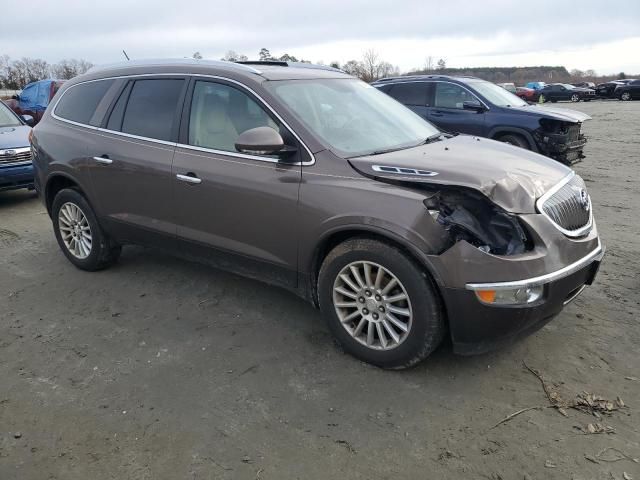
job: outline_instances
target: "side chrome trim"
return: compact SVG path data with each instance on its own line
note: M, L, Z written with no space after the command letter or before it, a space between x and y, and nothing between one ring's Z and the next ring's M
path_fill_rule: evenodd
M383 173L389 173L403 175L407 175L424 176L431 177L440 174L437 172L426 170L410 168L379 165L373 165L372 168L375 171Z
M598 241L598 246L590 253L581 259L561 269L551 273L536 277L515 281L488 283L467 283L465 287L468 290L503 290L535 286L546 284L566 277L578 271L590 263L595 260L599 260L603 257L604 252L599 238Z
M589 220L587 224L576 230L568 230L559 225L550 217L544 212L543 206L545 202L561 189L575 177L576 173L573 170L562 179L554 186L537 200L535 205L538 212L541 214L551 222L555 228L568 237L579 237L589 232L593 226L593 208L590 196L588 197L589 201Z
M235 157L272 163L278 163L277 159L269 158L253 155L211 149L139 136L121 132L106 129L69 120L58 116L55 111L59 103L66 93L73 88L79 85L100 81L130 78L150 77L167 76L194 77L227 81L237 85L248 91L258 99L293 135L303 147L309 155L312 160L305 162L290 163L289 165L310 166L315 164L315 156L294 130L277 112L274 108L252 89L243 83L233 79L221 76L215 75L184 73L158 73L156 74L139 74L123 75L107 77L80 82L69 87L65 90L52 107L51 116L56 120L92 130L160 144L206 152Z

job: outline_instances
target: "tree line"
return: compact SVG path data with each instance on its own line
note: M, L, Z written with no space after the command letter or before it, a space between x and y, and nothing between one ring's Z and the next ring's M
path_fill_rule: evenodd
M51 64L42 59L24 57L17 60L11 60L9 56L5 55L0 55L0 88L15 90L21 89L29 83L49 78L67 80L84 73L94 65L92 63L82 59L63 59L57 63Z
M585 81L602 82L626 77L624 72L614 75L599 75L593 70L583 70L574 69L569 71L563 66L448 68L446 58L439 58L436 62L435 57L427 56L422 66L407 73L407 75L424 74L467 75L498 83L512 82L518 85L523 85L531 81L544 81L548 83ZM90 62L83 59L64 59L52 64L42 59L25 57L13 61L6 55L0 55L0 88L15 90L21 89L28 83L48 78L53 78L65 80L84 73L94 65ZM381 57L374 49L366 50L360 59L353 59L341 64L336 61L329 62L329 66L340 69L367 82L371 82L385 77L401 75L399 68ZM260 48L257 57L260 61L279 61L311 63L307 60L286 53L274 56L268 48ZM248 61L248 56L230 49L220 60L227 61ZM204 58L200 52L195 52L192 57L198 59Z

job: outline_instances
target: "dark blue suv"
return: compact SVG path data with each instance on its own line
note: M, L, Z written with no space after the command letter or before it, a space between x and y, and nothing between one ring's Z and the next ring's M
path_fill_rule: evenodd
M467 134L489 138L505 142L540 153L566 164L572 164L584 158L583 150L587 140L581 132L581 123L591 118L583 113L562 108L553 108L531 105L497 85L474 77L456 77L437 75L420 75L389 78L376 81L372 85L388 94L445 132Z

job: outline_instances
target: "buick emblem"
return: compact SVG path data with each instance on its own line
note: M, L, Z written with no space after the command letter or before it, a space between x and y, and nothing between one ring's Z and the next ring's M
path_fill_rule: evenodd
M16 154L16 150L5 150L1 153L3 153L3 155L14 155Z
M580 203L584 210L588 211L590 207L589 202L589 197L586 190L581 188L579 193L580 195Z

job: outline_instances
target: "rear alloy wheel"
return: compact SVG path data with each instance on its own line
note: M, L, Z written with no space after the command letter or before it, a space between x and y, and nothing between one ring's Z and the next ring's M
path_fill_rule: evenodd
M629 101L631 100L631 96L630 92L623 92L620 97L622 101Z
M64 189L56 194L52 206L52 218L55 236L61 249L69 261L82 270L94 271L105 268L116 262L121 252L121 247L113 242L103 231L91 207L82 194L74 189Z
M571 101L575 103L580 101L580 96L577 94L575 93L571 95Z
M318 282L318 296L321 309L334 336L347 352L362 360L384 368L405 368L416 364L430 354L440 343L445 333L444 316L438 295L430 279L415 261L397 248L384 242L366 238L355 238L338 245L326 257L320 270Z
M542 93L539 97L539 103L545 103L547 101L545 96Z

